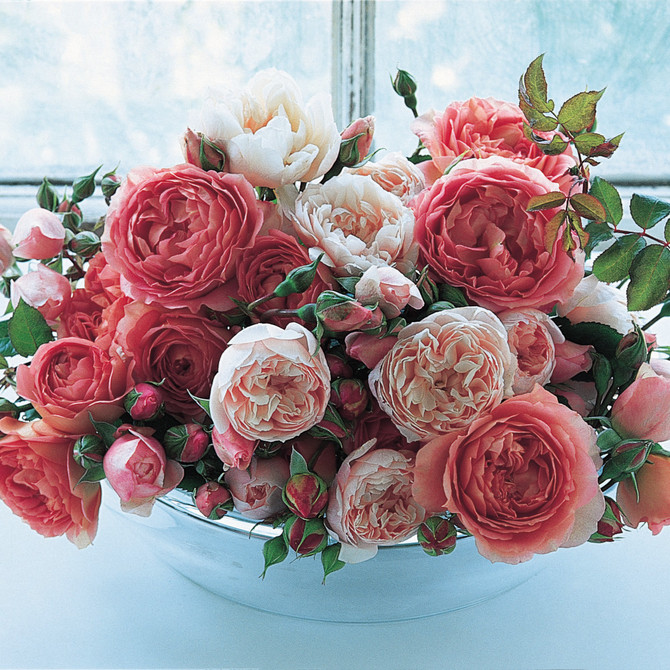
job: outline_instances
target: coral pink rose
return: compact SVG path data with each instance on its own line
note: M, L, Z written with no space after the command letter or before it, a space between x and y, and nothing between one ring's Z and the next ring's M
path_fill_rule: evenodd
M625 479L618 484L616 498L626 518L626 522L631 526L637 528L640 523L646 522L654 535L658 534L664 526L670 525L670 457L655 455L648 458L647 462L636 472L637 487L639 494L639 498L631 479Z
M383 267L374 266L367 269L356 284L355 291L355 298L364 305L378 304L385 316L390 319L397 317L405 307L409 306L413 309L420 309L424 304L420 291L414 283L395 268L387 266Z
M210 399L210 411L216 429L223 435L231 428L240 435L250 440L279 441L283 442L304 432L323 419L330 394L330 372L323 352L311 332L298 324L292 322L285 330L271 324L256 324L244 329L232 338L220 359L218 371L213 381Z
M11 242L12 234L5 226L0 225L0 274L4 273L14 263L13 246Z
M114 341L134 362L133 378L138 382L164 382L162 386L167 412L179 418L194 418L202 416L202 410L190 397L189 392L198 397L208 397L220 357L231 336L230 331L219 323L182 309L167 310L160 307L134 302L124 307L123 317L116 323Z
M506 332L500 320L490 311L477 307L463 307L435 313L402 329L394 346L370 373L368 380L370 387L380 406L389 416L408 441L427 440L447 432L463 429L481 414L490 410L510 394L517 362L508 345Z
M116 356L109 355L93 342L79 338L70 337L40 345L29 366L21 365L16 369L17 393L31 402L44 420L58 430L72 434L84 434L92 430L89 412L95 420L110 422L121 416L124 412L123 403L124 397L132 387L131 371L128 365Z
M241 250L251 246L263 220L253 188L242 176L207 172L189 165L165 169L142 168L133 171L112 198L102 239L102 249L110 266L121 274L121 288L130 297L148 303L157 303L166 308L187 308L196 313L202 305L218 310L232 307L229 283L235 278L237 261Z
M113 442L103 458L103 466L105 475L109 483L120 498L122 510L142 516L149 516L156 498L165 494L172 490L181 482L184 472L182 466L174 460L167 459L163 446L155 438L131 429Z
M74 461L73 454L74 437L60 433L43 421L23 423L10 418L5 418L0 421L0 431L5 435L0 441L0 498L34 530L46 537L66 535L68 539L80 548L90 545L96 534L99 508L101 499L100 485L96 483L78 483L85 470Z
M528 213L526 209L530 198L556 189L540 171L509 159L495 157L486 159L464 161L416 198L412 205L416 216L416 237L421 249L421 264L428 264L438 280L462 288L473 302L497 312L506 309L535 308L548 313L557 302L568 299L583 276L583 251L574 251L574 258L564 251L559 239L549 254L545 247L545 229L556 209Z
M254 452L258 444L258 440L252 440L241 436L229 427L225 433L221 433L214 427L212 431L212 442L215 453L226 467L231 468L245 469L249 466Z
M656 374L650 364L642 363L635 380L620 394L614 402L611 415L612 426L621 436L662 442L670 439L670 378Z
M84 280L85 284L85 288L95 296L94 300L103 307L105 307L119 299L124 295L120 286L120 274L115 270L110 267L103 253L101 251L89 260Z
M310 258L314 259L324 252L322 262L333 269L337 276L350 276L359 275L371 266L395 265L402 271L411 271L416 261L418 250L414 240L414 218L411 210L403 205L399 198L386 191L369 177L349 174L342 174L329 180L324 184L310 184L300 193L293 187L280 190L278 196L285 215L292 221L296 234L309 249Z
M347 355L354 359L364 363L369 369L373 369L395 345L397 338L392 336L381 337L358 331L357 332L349 333L345 338L346 351Z
M44 266L40 263L35 270L27 273L12 282L10 291L12 304L15 308L21 299L30 306L35 308L42 314L49 325L54 326L71 297L72 290L69 281L62 275Z
M516 105L490 98L482 99L474 97L466 101L451 103L441 115L432 110L414 120L412 130L419 137L433 159L420 165L430 184L444 174L445 170L458 158L485 158L491 156L500 156L516 160L538 169L567 192L573 178L566 172L576 164L570 148L556 156L545 155L535 144L526 138L523 129L524 115Z
M511 398L473 422L466 433L452 433L438 437L425 445L418 452L415 473L414 496L430 512L450 511L457 514L463 525L474 535L479 552L489 560L516 563L528 560L535 554L548 553L560 547L575 546L586 542L597 527L605 508L604 498L598 484L598 469L601 463L594 430L576 413L559 403L552 394L537 385L531 393Z
M376 448L410 451L415 451L418 443L410 444L399 431L386 413L381 410L373 398L371 402L372 407L357 419L352 435L343 440L343 448L345 453L349 454L370 440L376 438Z
M28 211L20 217L13 234L12 242L16 246L14 253L18 258L42 260L55 257L61 252L65 237L65 229L59 216L51 211L38 207Z
M592 345L582 345L566 340L562 342L555 342L555 348L556 364L553 372L551 376L551 383L556 384L568 381L581 372L589 371L593 363L590 353L595 350Z
M515 394L520 394L530 392L536 383L543 385L549 381L555 366L555 347L557 342L563 342L564 338L557 326L544 313L534 309L524 309L520 310L509 310L499 313L498 316L506 329L508 334L508 341L511 351L516 356L518 365L513 384L513 390Z
M270 230L267 235L258 236L252 246L241 254L238 267L239 298L249 303L272 293L280 282L284 280L289 272L295 268L309 264L311 260L307 251L294 237L278 230ZM302 293L292 294L286 297L276 297L264 303L255 309L255 313L260 315L269 309L296 309L306 304L315 302L321 292L334 288L334 282L330 270L319 262L316 275L310 287ZM269 321L280 327L285 327L292 320L288 317L273 316Z
M331 532L342 544L338 558L348 563L360 562L373 557L377 552L378 546L394 545L410 537L427 517L426 511L412 496L414 453L381 448L374 450L375 442L374 438L354 451L344 460L330 489L326 523Z
M58 338L75 337L95 341L101 331L103 309L93 293L85 289L75 289L60 315L57 331Z
M224 478L232 496L235 508L241 515L254 520L263 520L274 516L287 509L282 500L282 491L289 477L289 466L285 459L278 456L268 459L258 459L254 457L246 470L232 468L227 471Z

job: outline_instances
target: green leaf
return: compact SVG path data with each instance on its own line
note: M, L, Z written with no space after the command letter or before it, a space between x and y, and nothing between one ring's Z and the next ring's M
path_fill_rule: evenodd
M33 356L41 344L52 341L53 337L52 331L39 311L20 299L8 324L8 334L17 353L23 356Z
M665 241L670 242L670 219L666 222L664 230Z
M354 295L356 285L360 279L360 277L344 277L342 278L338 278L336 279L338 283L348 294Z
M606 221L607 221L617 226L623 217L623 208L620 196L616 188L611 184L605 180L599 177L595 177L590 188L590 194L597 198L603 206L607 215Z
M323 583L325 583L326 577L330 574L345 567L346 563L338 559L341 547L341 543L336 543L325 548L321 553L321 559L324 572Z
M189 396L205 411L207 415L211 417L210 410L210 403L209 399L204 398L200 398L194 395L187 389Z
M14 415L18 417L19 409L16 404L5 398L0 398L0 413L6 413L10 412L16 414Z
M575 324L571 324L567 319L558 317L555 321L567 339L578 344L593 345L598 352L609 358L613 358L615 354L617 346L623 336L611 327L603 324L592 322L584 322Z
M574 137L574 143L579 152L585 155L589 155L590 150L606 142L606 137L598 133L587 132Z
M601 451L607 451L618 445L622 440L621 436L613 429L607 429L599 434L597 438L597 445Z
M618 282L627 278L634 256L645 247L645 242L643 238L635 234L630 234L619 238L595 259L593 265L593 272L599 280L606 282Z
M538 211L561 206L566 201L566 197L560 190L555 192L550 192L539 196L535 196L530 199L526 208L527 211Z
M570 198L570 203L576 213L585 218L601 222L606 220L607 216L605 209L597 198L591 195L582 193L577 193Z
M667 248L660 245L649 245L636 255L630 267L630 282L627 288L628 309L632 311L645 310L650 308L663 301L667 294L670 281L670 252Z
M568 145L568 142L563 140L560 135L556 134L549 142L535 142L545 155L558 155L564 152Z
M591 370L594 380L599 399L603 397L609 387L612 374L612 367L608 358L601 354L596 352L597 353L591 353L592 361L593 361Z
M79 479L78 483L89 482L97 482L102 480L106 477L102 463L100 463L90 468L86 469L84 473L80 479Z
M447 284L438 284L438 293L439 299L451 303L456 307L464 307L469 305L464 293L459 289Z
M118 420L112 423L101 421L96 421L89 411L89 418L96 432L104 442L105 446L109 448L116 439L115 436L116 429L121 425L121 421Z
M263 546L264 569L260 577L264 578L269 567L285 560L288 555L288 547L282 534L265 542Z
M591 221L584 228L590 237L584 248L587 258L589 258L594 248L600 243L613 237L612 231L608 223Z
M552 252L560 229L564 222L567 214L563 209L554 215L547 223L545 226L545 248L550 253Z
M7 356L16 355L16 351L9 336L9 320L0 321L0 355Z
M297 474L308 473L310 472L309 467L304 457L293 447L291 454L290 461L290 475L292 476Z
M624 133L608 140L590 149L588 152L588 157L597 157L610 158L618 148L623 137ZM591 164L597 164L596 162Z
M564 102L558 114L558 120L564 129L572 133L577 133L592 126L595 120L597 103L601 98L605 89L599 91L590 91L578 93Z
M652 227L670 214L670 204L654 197L635 194L633 194L630 203L630 211L634 221L637 225L646 230Z
M529 127L533 130L541 132L549 132L554 130L558 127L558 123L555 119L546 116L535 109L527 103L520 99L520 108L526 118ZM531 137L534 142L537 137Z
M554 102L547 100L547 84L545 75L542 64L544 54L541 54L531 62L526 71L520 84L520 89L524 89L523 98L528 100L532 106L540 112L551 112L554 108Z

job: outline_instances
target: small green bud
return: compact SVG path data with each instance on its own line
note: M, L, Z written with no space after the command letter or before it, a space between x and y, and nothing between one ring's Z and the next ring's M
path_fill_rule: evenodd
M78 255L84 258L89 258L95 255L100 249L101 241L98 235L91 231L83 231L73 236L68 245L69 249Z
M38 204L41 208L46 209L53 212L57 210L59 203L58 195L53 187L45 176L38 190L36 199Z
M302 293L308 289L313 282L316 275L318 265L324 254L322 253L311 263L294 269L289 272L286 277L274 290L274 295L278 297L284 297L298 293Z

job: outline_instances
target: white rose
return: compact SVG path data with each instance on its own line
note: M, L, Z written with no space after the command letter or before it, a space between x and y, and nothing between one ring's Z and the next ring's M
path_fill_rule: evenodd
M226 156L226 171L244 175L253 185L274 188L299 181L311 181L325 174L338 157L340 136L333 118L329 94L316 95L305 104L296 82L286 72L270 69L256 74L243 91L227 91L220 97L211 97L206 101L203 116L203 131L207 138L221 148Z

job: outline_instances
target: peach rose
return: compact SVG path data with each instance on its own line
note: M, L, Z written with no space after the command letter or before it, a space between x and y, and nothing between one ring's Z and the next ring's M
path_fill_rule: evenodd
M506 332L500 320L488 310L477 307L463 307L435 313L402 329L394 346L370 373L368 380L372 392L381 407L390 417L408 441L424 441L445 433L465 428L481 414L490 410L511 394L511 386L515 373L516 361L508 346Z
M10 294L12 306L16 307L21 299L30 306L36 308L42 315L50 326L56 325L61 314L71 297L72 292L70 283L67 278L39 263L36 270L29 272L15 280L11 283Z
M133 170L113 197L107 214L102 243L102 250L111 268L121 274L121 290L134 299L171 308L187 308L196 313L203 305L218 311L234 306L229 297L240 251L251 245L264 220L253 189L243 176L206 172L188 164L165 169L143 168Z
M247 469L230 468L224 475L224 480L230 491L236 510L245 517L256 520L265 520L287 510L282 500L282 491L289 477L289 465L280 455L269 459L260 459L253 457Z
M442 176L453 161L464 154L464 158L485 158L491 156L500 156L518 161L540 170L566 193L573 180L567 171L576 164L570 148L556 156L545 155L535 144L526 138L523 130L524 116L519 107L513 104L496 100L492 98L484 99L474 97L464 102L452 102L441 115L432 110L414 120L411 129L421 140L433 159L420 165L430 184Z
M15 246L14 255L20 258L41 260L55 257L61 252L65 237L65 229L59 216L51 211L39 207L29 210L20 217L15 228L12 241Z
M447 434L436 438L419 449L415 471L414 496L430 512L448 511L458 514L460 521L474 535L479 553L494 562L519 563L530 559L535 554L549 553L560 547L576 546L587 541L596 530L605 508L604 497L598 485L598 469L601 465L595 431L576 413L559 403L551 393L537 386L530 393L513 397L474 421L466 432Z
M123 405L124 397L132 387L131 371L128 365L116 356L109 355L93 342L79 338L69 337L41 345L29 365L21 365L17 368L16 389L18 394L32 403L45 421L58 430L72 434L81 435L92 431L89 413L98 421L113 421L124 413Z
M635 528L645 521L654 535L658 534L664 526L670 525L670 458L653 454L637 472L636 476L639 498L631 479L626 479L618 483L616 498L626 518L627 524Z
M326 523L331 532L342 544L338 558L348 563L355 563L370 559L377 553L378 546L394 545L410 537L428 516L425 510L412 496L414 453L374 447L377 440L372 439L353 452L344 460L330 489Z
M412 204L416 218L416 237L421 249L421 264L428 264L438 280L462 288L473 302L497 312L506 309L533 308L549 312L556 302L568 300L583 275L584 253L580 250L574 251L574 258L564 251L559 239L549 254L545 247L545 227L555 213L554 209L537 212L525 211L530 198L556 189L539 170L506 158L494 157L463 161L446 176L438 179L432 187L422 192Z
M294 188L287 188L277 193L282 209L293 224L296 234L309 249L310 258L314 259L325 252L322 262L333 269L338 276L360 274L372 266L395 265L400 271L410 271L414 266L418 250L413 238L414 232L414 220L412 211L403 205L399 198L386 191L369 177L347 174L342 174L322 184L310 184L301 194Z
M158 306L134 302L124 307L123 316L116 325L112 350L119 348L134 361L133 377L136 382L163 382L162 389L165 396L166 410L175 417L184 419L202 417L202 410L190 397L189 392L198 397L208 397L220 357L232 335L228 329L219 323L182 309L164 309Z
M242 91L226 91L207 99L203 113L203 130L206 137L224 152L226 158L225 171L244 175L253 185L274 188L300 181L311 181L325 174L337 158L340 146L340 136L334 121L328 94L315 95L306 104L296 83L286 72L269 69L257 73Z
M218 371L213 381L210 399L210 409L215 428L223 435L231 428L241 436L250 440L278 441L283 442L300 434L320 422L324 415L330 395L330 372L324 355L312 333L299 324L291 323L285 329L269 324L256 324L242 330L230 340L220 359Z
M400 198L401 202L406 205L425 188L424 178L420 170L399 152L388 152L377 162L369 161L361 166L353 168L346 168L341 172L345 173L369 176L385 190Z
M547 315L537 310L528 308L519 310L508 310L497 314L508 333L508 342L512 353L516 356L518 365L513 384L513 390L516 395L530 392L536 383L543 385L549 381L555 366L555 345L565 339L556 325L551 321Z
M383 267L372 266L365 271L357 283L355 289L355 298L364 305L378 304L385 316L390 319L397 317L405 307L409 306L413 309L420 309L424 304L420 291L414 283L395 268L387 266Z
M74 461L72 454L74 438L59 432L43 421L23 423L10 418L0 419L0 431L5 435L0 441L0 498L35 531L46 537L64 535L80 549L91 543L96 534L101 496L100 485L96 483L78 483L85 470Z

